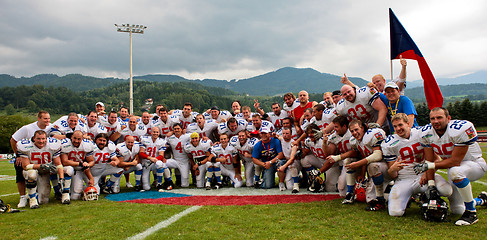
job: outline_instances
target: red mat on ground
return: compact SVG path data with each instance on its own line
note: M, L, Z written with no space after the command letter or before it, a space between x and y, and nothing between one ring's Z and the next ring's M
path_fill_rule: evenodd
M330 194L326 195L318 194L301 194L299 195L260 195L238 196L200 196L178 197L151 199L146 199L128 200L123 202L141 203L150 204L157 204L180 205L254 205L275 204L294 203L303 202L326 201L340 198L339 194Z

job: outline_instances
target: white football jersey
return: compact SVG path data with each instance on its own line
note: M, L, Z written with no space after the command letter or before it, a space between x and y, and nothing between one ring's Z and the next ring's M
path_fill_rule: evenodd
M474 126L471 122L463 120L450 120L447 126L445 133L440 137L432 127L430 123L422 128L421 144L425 147L431 147L437 155L444 159L451 157L454 146L468 146L468 150L463 160L464 161L483 161L481 148L477 142L477 132Z
M202 130L195 121L195 123L191 123L186 129L186 133L191 133L195 132L199 134L200 138L206 137L211 138L218 127L218 123L215 120L211 119L209 120L205 120L205 122Z
M203 115L206 120L208 120L212 119L216 121L218 122L216 123L222 123L222 119L228 120L232 115L229 111L225 110L220 110L220 112L217 118L218 119L213 119L211 115L211 113L204 112Z
M249 158L245 157L245 155L246 153L252 155L253 150L254 146L259 140L256 138L247 138L247 141L242 145L239 140L238 137L239 136L234 136L230 139L229 144L232 146L238 151L240 157L247 161L252 161L252 157Z
M320 129L321 130L325 129L333 120L333 119L337 117L335 109L326 109L323 111L322 118L319 120L317 120L315 116L312 117L310 121L310 123L313 123L317 125Z
M111 124L109 123L108 118L103 116L99 116L98 119L99 122L106 128L107 132L107 133L110 137L114 132L117 132L121 130L121 124L119 120L115 121L115 123Z
M188 125L189 125L194 122L195 122L195 115L191 114L187 117L184 117L182 110L177 112L172 112L174 113L170 116L177 116L177 117L179 120L183 129L186 129Z
M423 162L423 155L424 151L423 147L420 142L422 134L421 130L416 128L412 128L411 133L409 139L403 138L396 134L390 135L381 143L381 147L383 155L383 159L387 162L393 162L397 160L403 163L408 164L398 172L398 177L407 176L416 176L413 167L418 163Z
M156 120L152 120L151 126L154 127L158 127L160 130L161 135L165 137L166 135L167 134L172 131L172 127L173 127L175 123L179 123L179 118L176 116L168 116L167 120L165 122L160 118L159 118Z
M229 143L225 149L221 144L217 144L211 147L211 153L217 157L218 158L224 158L227 160L222 164L226 169L230 170L234 170L235 169L233 165L233 157L234 157L238 154L237 150L233 147Z
M67 138L61 140L61 154L67 154L69 160L73 161L82 162L86 159L85 158L93 155L93 152L96 146L93 142L87 139L83 139L78 148L72 145L71 139Z
M90 136L92 140L94 140L96 136L100 133L107 133L107 129L101 124L99 123L95 123L93 127L89 127L87 123L86 127L87 125L87 135L89 135Z
M184 150L184 145L185 147L186 143L190 142L190 134L182 134L179 138L174 134L167 138L167 145L170 146L171 150L172 151L174 160L182 162L188 162L189 160L188 156Z
M261 128L264 127L268 127L272 133L273 132L275 131L275 128L273 124L269 121L265 120L261 120L262 124L261 122ZM248 124L247 126L247 130L250 132L256 130L259 130L260 132L260 128L258 129L256 129L254 125L252 124Z
M270 121L274 126L276 129L277 130L281 129L282 127L282 119L283 119L289 116L285 110L281 110L280 114L278 115L277 115L273 112L268 112L267 114L269 117Z
M138 124L139 125L143 126L146 130L146 132L145 136L149 136L151 132L152 124L152 120L151 118L147 124L144 124L141 119L140 117Z
M34 136L34 133L38 130L42 130L49 134L51 130L52 124L50 124L44 129L40 129L38 125L36 124L38 123L36 120L36 122L26 125L17 130L12 136L12 137L15 141L19 141L26 138L29 139Z
M67 119L68 119L68 116L64 116L60 118L55 122L54 122L53 126L51 129L51 135L60 135L58 134L64 135L68 133L72 133L77 130L79 130L84 133L88 132L87 131L86 125L80 120L78 120L78 122L75 128L73 130L69 127Z
M283 139L279 142L281 142L281 145L284 156L287 159L289 159L292 151L292 145L293 139L292 139L288 142L287 142Z
M315 142L311 141L310 137L306 138L304 142L304 146L310 150L313 154L316 157L320 159L325 160L326 158L326 156L322 148L323 140L323 138L321 138Z
M282 109L287 112L288 116L292 116L292 111L297 107L300 105L299 99L297 99L293 102L292 106L289 106L284 102L282 106L283 106Z
M136 125L135 129L133 130L131 130L129 126L120 131L120 135L122 140L125 141L125 138L128 136L132 136L134 137L136 141L140 141L141 137L146 135L146 130L144 126L140 125Z
M138 142L134 142L132 149L130 149L126 146L125 142L123 142L116 145L116 149L117 157L122 157L124 162L126 162L133 161L135 157L139 154L140 149L140 145Z
M298 139L297 132L294 126L292 126L291 131L291 136L292 134L291 138L294 140L297 140ZM276 135L282 136L283 135L282 132L283 129L282 128L280 129L276 132Z
M184 147L184 149L187 154L191 154L195 162L199 162L199 161L203 160L203 157L206 157L206 153L209 152L212 145L212 142L209 140L203 140L201 138L197 146L195 146L190 142L186 143Z
M337 114L344 116L348 116L349 120L356 119L366 123L377 122L378 112L371 106L378 97L379 99L379 94L375 88L370 88L366 86L356 90L356 100L352 103L348 101L344 98L339 101L336 107Z
M99 149L98 146L95 147L93 151L94 161L95 159L95 165L98 164L105 164L111 161L112 158L117 157L116 152L116 146L112 141L108 141L108 143L106 147L102 149Z
M151 136L142 136L140 142L140 151L145 151L146 154L150 157L157 157L159 156L159 152L164 151L166 151L167 145L167 144L166 140L162 138L157 138L154 142Z
M351 137L350 142L351 147L361 153L361 157L364 158L372 154L373 152L373 147L380 146L381 142L385 139L386 135L384 131L382 129L378 128L374 128L372 129L368 129L364 135L362 139L362 141L359 141L353 137Z
M218 126L218 131L220 135L224 133L228 134L229 138L238 134L238 132L239 132L246 129L247 125L247 122L244 120L237 120L237 128L235 131L231 131L227 126L227 122L220 123Z
M58 157L61 153L61 142L54 138L47 138L46 144L43 148L39 149L34 143L34 142L29 139L22 139L17 142L17 149L19 156L24 157L29 159L31 164L47 164L52 162L52 159Z
M347 129L346 133L342 136L339 135L335 132L332 133L328 138L328 144L330 144L330 143L335 145L337 149L339 154L341 154L349 151L353 149L352 148L350 144L350 140L352 137L352 136L349 130Z

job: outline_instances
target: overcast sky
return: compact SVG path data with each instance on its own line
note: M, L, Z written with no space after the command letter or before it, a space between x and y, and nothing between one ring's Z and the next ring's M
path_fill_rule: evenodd
M418 46L436 77L451 77L487 69L487 1L478 0L474 1L443 0L433 1L416 0L400 1L348 1L344 0L316 1L277 0L273 1L247 1L221 0L217 1L145 0L130 1L120 0L44 0L40 1L24 0L0 0L0 73L9 74L17 77L48 73L63 75L74 73L98 77L129 78L129 34L116 32L115 23L142 24L148 26L144 34L133 34L133 75L158 74L176 74L187 78L240 79L251 77L286 67L312 68L325 73L361 77L368 80L378 72L390 77L390 52L388 7L392 8L396 15ZM415 60L408 62L408 81L421 78ZM394 75L398 74L400 68L399 61L394 60Z

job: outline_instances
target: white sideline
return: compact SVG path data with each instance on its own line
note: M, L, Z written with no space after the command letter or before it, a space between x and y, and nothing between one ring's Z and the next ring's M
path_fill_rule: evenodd
M9 194L0 195L0 197L4 197L14 195L20 194L18 193L11 193Z
M58 238L55 236L50 236L45 238L39 239L42 240L55 240Z
M478 181L474 181L474 183L477 183L487 186L487 183L482 181L476 180ZM443 170L438 170L438 172L445 174L447 174L447 172Z
M163 228L167 227L178 220L182 217L201 208L203 206L193 206L177 214L172 216L168 219L158 223L157 224L138 234L128 238L126 239L132 239L134 240L143 239L157 231Z

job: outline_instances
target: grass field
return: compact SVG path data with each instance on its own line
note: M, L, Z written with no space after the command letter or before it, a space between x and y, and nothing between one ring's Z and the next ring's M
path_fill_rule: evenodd
M419 217L420 209L414 204L408 209L404 217L389 217L387 211L375 212L365 212L365 203L356 203L352 205L342 205L340 199L330 201L306 203L263 205L228 206L212 206L194 207L173 205L140 204L109 201L102 195L99 200L90 202L74 201L69 205L65 206L51 198L51 203L34 210L28 209L20 213L0 215L0 239L125 239L141 233L163 221L172 219L171 217L186 210L193 211L166 227L148 235L146 239L354 239L358 238L375 239L484 239L487 232L487 208L478 206L479 223L465 227L457 227L452 222L442 223L425 222ZM0 197L4 202L16 207L19 198L14 180L8 180L7 176L14 176L14 168L8 161L0 160ZM475 197L482 191L487 191L487 175L472 184ZM487 144L481 144L485 159L487 155ZM460 216L449 216L453 222ZM123 185L121 191L126 191Z

